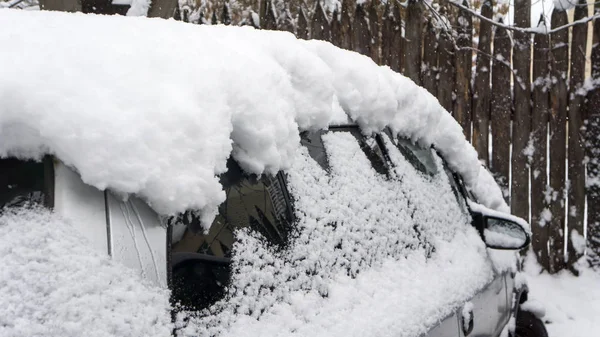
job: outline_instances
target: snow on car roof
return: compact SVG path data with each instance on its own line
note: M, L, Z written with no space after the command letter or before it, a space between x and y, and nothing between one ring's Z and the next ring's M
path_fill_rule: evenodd
M98 188L141 195L159 213L172 214L189 209L200 209L208 226L225 196L217 176L225 171L227 158L232 155L246 171L258 174L276 172L289 166L299 147L299 131L326 128L331 124L345 122L348 116L367 134L389 127L396 133L425 145L433 145L488 207L508 211L500 190L487 170L480 165L475 150L466 140L459 125L431 94L405 77L375 63L365 56L338 48L326 42L300 40L285 32L263 31L247 27L199 26L168 20L46 12L1 10L0 17L4 27L0 32L0 139L0 157L40 158L45 153L54 154L67 164L76 168L85 182Z

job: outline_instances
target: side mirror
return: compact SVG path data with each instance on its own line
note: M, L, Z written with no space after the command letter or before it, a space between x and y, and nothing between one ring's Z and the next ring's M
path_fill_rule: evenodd
M480 233L481 237L488 247L493 249L514 250L519 250L528 246L531 239L530 237L529 226L526 221L518 217L512 215L499 212L492 210L480 205L471 203L471 214L473 218L473 223Z

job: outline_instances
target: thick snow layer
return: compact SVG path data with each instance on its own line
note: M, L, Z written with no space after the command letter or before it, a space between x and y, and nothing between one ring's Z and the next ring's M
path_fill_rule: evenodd
M101 189L109 188L118 192L139 194L159 213L171 214L190 209L202 210L205 225L209 225L225 195L216 177L226 169L226 160L231 154L247 172L272 173L290 166L298 152L300 130L323 128L347 120L344 112L368 134L388 126L395 132L427 146L433 145L463 178L484 205L503 211L507 210L500 191L490 174L478 162L476 152L466 140L459 125L431 94L405 77L375 63L365 56L339 49L326 42L299 40L289 33L254 30L248 27L200 26L165 20L46 12L38 13L2 9L0 16L3 27L0 34L0 157L11 156L38 158L45 153L54 154L67 164L76 168L86 183Z
M147 285L134 271L117 263L89 248L89 243L85 241L69 223L43 209L31 208L4 210L0 216L0 337L39 336L51 337L88 336L168 336L172 330L169 312L169 295L167 291Z
M322 137L328 154L329 171L324 171L303 146L288 172L290 191L296 197L294 204L297 221L296 234L286 249L274 252L255 234L243 231L235 248L232 280L224 300L198 316L180 313L177 324L179 336L363 336L419 336L455 310L490 281L493 273L484 245L473 227L465 205L458 202L442 166L441 160L436 160L437 174L431 177L418 172L391 143L390 139L384 136L394 167L388 179L376 172L352 135L346 132L330 132Z
M586 337L597 336L600 329L600 321L597 316L600 311L600 275L596 272L586 267L585 257L578 269L581 276L577 277L565 270L556 275L550 275L546 272L540 273L540 268L531 252L527 257L525 267L530 291L529 298L534 304L527 304L525 308L539 315L545 312L544 319L550 337L559 336Z

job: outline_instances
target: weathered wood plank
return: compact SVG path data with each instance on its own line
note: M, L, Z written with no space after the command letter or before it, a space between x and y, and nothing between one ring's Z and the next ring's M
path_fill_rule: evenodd
M587 166L587 178L588 180L586 193L588 204L588 223L587 232L588 262L595 268L600 267L600 87L596 87L588 93L588 101L586 109L587 124L586 147L586 154L589 159ZM600 19L593 22L593 38L591 58L592 68L591 78L597 81L600 79ZM600 3L596 3L594 11L596 15L600 14Z
M538 34L534 36L533 73L533 98L531 142L534 150L531 165L531 208L532 248L539 262L545 270L549 270L549 255L547 245L549 233L547 221L543 214L549 211L544 196L547 189L547 139L550 103L549 92L550 85L549 72L549 40L547 35ZM546 27L543 14L537 27Z
M351 13L354 13L353 1L342 1L341 18L341 40L340 47L347 50L352 50L353 48L352 42L353 38L352 31L353 23L352 25Z
M371 59L376 63L381 65L381 41L380 37L381 25L381 21L379 17L379 1L371 1L369 6L368 13L369 29L371 38L370 55Z
M339 47L341 46L342 39L340 38L342 37L341 33L341 26L340 15L337 8L336 7L332 14L332 17L330 21L330 23L331 43Z
M514 72L513 78L514 102L515 107L513 120L512 153L511 209L512 213L525 219L529 219L529 178L528 157L526 153L530 134L531 116L531 82L530 77L531 55L531 35L526 33L514 32L513 60ZM530 14L531 0L515 0L515 8L520 8L514 12L515 24L520 27L530 27Z
M568 266L571 267L584 254L584 246L576 244L582 241L584 233L585 180L585 166L584 161L585 157L584 146L583 122L582 107L585 96L580 91L584 83L585 73L587 38L587 25L577 25L572 28L571 57L571 66L569 83L570 93L568 120L568 178L569 182L568 199L569 208L568 215L568 238L567 242ZM587 17L587 4L585 0L580 0L575 8L574 20L579 20Z
M287 4L284 7L284 12L279 15L279 19L277 23L277 28L278 30L290 32L290 33L295 34L295 28L294 21L292 17L291 13Z
M476 68L473 93L473 130L472 141L473 145L477 151L480 159L487 165L489 164L489 141L488 137L489 133L489 121L491 92L490 91L490 74L491 60L489 56L491 53L492 31L492 24L482 20L480 26L479 40L477 53ZM480 14L488 18L492 18L493 12L493 5L491 0L487 0L483 3Z
M296 34L298 38L303 39L308 39L309 37L309 32L307 15L306 14L304 8L301 7L298 14L297 25L297 32Z
M437 79L438 73L438 57L437 53L438 43L436 31L430 19L426 25L424 40L423 43L424 49L428 51L423 54L423 65L421 68L421 72L422 86L435 96L437 96L438 88L438 83Z
M457 28L457 34L456 43L457 47L455 60L456 64L455 90L456 96L456 100L454 106L454 115L456 119L462 127L466 138L469 142L471 138L472 104L471 88L472 48L472 33L473 31L471 14L464 10L460 10L457 15L455 25ZM488 57L488 80L486 84L488 92L490 87L489 78L489 70L490 66ZM489 116L489 98L486 110L486 116ZM462 5L468 7L467 1L465 0ZM487 162L487 154L485 158L480 156ZM488 55L491 53L488 49Z
M327 41L331 41L330 23L324 8L321 1L318 1L311 22L311 39L322 40Z
M367 18L367 14L363 4L358 4L356 7L353 24L353 39L352 43L353 47L353 50L364 55L369 56L371 55L371 35L369 30L369 26Z
M406 16L405 35L406 41L403 50L403 64L404 74L415 82L416 84L421 85L420 73L421 61L422 42L423 16L424 18L423 8L421 2L417 0L408 0L406 11Z
M564 269L565 265L564 256L564 242L565 200L564 195L565 191L566 149L566 122L568 98L568 94L566 81L569 64L568 55L568 30L564 29L551 35L551 51L550 56L552 87L550 124L550 138L549 145L552 150L550 154L550 188L552 198L550 208L552 216L549 228L549 254L550 258L549 265L549 272L554 273ZM551 18L552 27L558 27L568 23L567 13L554 8Z
M437 97L440 103L447 111L452 112L453 108L455 91L455 47L450 32L442 31L439 34L439 40L437 53L438 59L438 76Z
M507 197L509 188L510 160L511 122L512 108L513 104L511 90L511 67L510 63L512 46L510 37L505 29L497 28L495 32L493 46L494 49L492 63L491 111L490 115L492 139L492 150L491 167L496 179Z
M270 30L274 30L277 28L277 24L276 20L277 16L275 10L272 0L262 0L260 7L260 25L261 29Z
M382 57L383 63L389 66L393 70L397 72L401 72L401 50L402 38L401 33L402 29L401 24L401 20L399 8L397 2L387 1L386 8L383 16L382 39Z
M231 14L230 8L228 3L224 3L222 10L221 17L221 22L225 25L229 25L232 23Z
M67 0L40 0L39 2L41 10L64 11L69 12L77 12L82 11L82 5L85 6L85 2L90 3L94 3L94 1L89 1ZM110 1L102 1L102 3L110 4Z

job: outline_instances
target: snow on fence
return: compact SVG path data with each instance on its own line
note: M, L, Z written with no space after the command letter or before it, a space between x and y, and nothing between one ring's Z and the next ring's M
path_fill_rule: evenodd
M478 15L492 20L487 21L468 11L468 3L463 1L463 8L443 2L435 12L428 2L409 0L402 5L397 1L317 1L315 7L307 9L298 3L294 15L290 10L295 1L253 0L253 8L241 7L240 1L206 0L197 8L184 1L156 0L151 2L148 15L197 23L251 25L257 28L289 31L300 38L326 40L339 47L356 51L370 57L377 63L402 73L431 92L463 127L467 139L471 140L481 159L494 173L498 182L504 189L513 213L531 221L534 235L532 247L541 265L551 273L569 268L585 253L592 264L600 265L600 89L596 84L600 79L600 19L553 31L557 27L569 24L567 12L556 9L552 12L550 30L542 18L538 24L537 34L507 28L491 23L494 16L492 0L484 0ZM115 5L98 6L94 0L82 0L81 11L107 14L126 13L129 6ZM593 25L594 43L591 49L591 76L587 78L585 72L588 25ZM530 12L527 8L515 12L514 22L520 27L530 27ZM585 0L580 0L571 22L589 17ZM42 7L55 9L54 0L41 0ZM73 10L69 3L76 0L66 0L64 10ZM595 3L595 10L600 12L600 3ZM234 6L238 13L231 13Z

